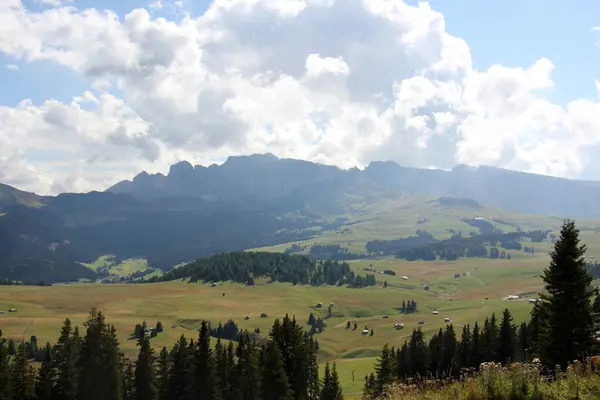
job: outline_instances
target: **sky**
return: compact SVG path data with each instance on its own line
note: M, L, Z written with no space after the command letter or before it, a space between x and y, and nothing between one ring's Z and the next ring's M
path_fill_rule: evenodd
M0 182L41 194L103 190L122 179L130 179L141 171L168 173L170 165L183 160L204 165L223 162L228 156L270 152L279 157L297 158L347 168L388 160L407 166L450 169L458 164L487 165L574 179L600 180L600 29L600 1L567 2L563 0L432 0L428 2L393 0L164 0L0 0Z

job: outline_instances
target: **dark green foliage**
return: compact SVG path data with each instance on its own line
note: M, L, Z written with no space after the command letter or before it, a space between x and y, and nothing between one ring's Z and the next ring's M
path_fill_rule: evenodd
M542 301L535 304L534 313L539 316L540 331L537 343L537 348L544 363L551 368L557 365L564 367L570 362L592 354L599 347L596 338L596 329L597 319L592 310L592 300L593 292L591 286L592 277L586 267L584 256L586 249L585 245L580 244L579 232L573 221L567 220L562 227L560 234L551 253L551 261L549 266L544 272L543 277L546 292L540 295Z
M11 381L9 359L8 348L6 339L3 338L2 334L2 330L0 330L0 399L9 399L11 391Z
M139 339L138 345L140 347L137 359L135 363L135 374L134 378L135 394L135 400L157 400L157 383L155 367L155 360L154 351L151 346L149 338Z
M10 386L12 394L10 398L12 400L28 400L32 399L35 393L34 391L35 379L35 372L29 362L28 362L25 345L24 343L20 343L17 349L14 360L12 361L10 371L10 377L11 381Z
M533 241L547 236L548 232L540 231L503 233L498 232L464 237L460 234L454 234L450 239L437 240L424 231L417 231L417 236L402 239L369 241L367 245L368 253L382 255L395 255L399 258L410 261L421 260L432 260L439 259L451 261L464 257L477 257L508 258L506 252L502 255L499 249L495 247L497 243L505 250L519 250L521 245L518 240L522 237L529 237ZM492 245L492 254L488 254L486 245Z
M122 379L121 385L122 393L122 400L136 400L135 372L134 365L128 358L123 360L121 380Z
M262 350L261 363L262 376L261 379L262 398L266 400L289 400L293 398L284 365L282 354L276 341L272 339L268 343Z
M189 347L187 339L182 335L174 347L171 353L171 360L169 372L169 381L167 385L167 399L188 399L191 393L193 381L192 376L192 363L190 347Z
M77 397L77 388L79 376L79 367L77 363L79 355L81 343L81 339L77 328L73 329L70 320L67 318L64 322L58 342L55 347L55 362L57 373L56 391L60 394L62 399L67 400L75 400Z
M339 378L335 362L331 368L328 361L325 368L323 383L320 398L320 400L343 400L342 388L339 381Z
M216 369L216 362L213 352L210 347L210 335L208 323L202 320L199 336L193 356L193 363L192 367L193 373L193 382L194 380L193 390L195 398L204 398L208 400L217 400L221 398L218 382L218 372Z
M121 357L119 353L118 343L114 326L106 324L104 316L99 310L92 310L88 319L84 325L86 329L86 334L82 341L79 362L80 374L78 384L78 397L88 400L94 400L109 399L120 400L122 396L121 373Z
M401 310L400 308L401 313L409 314L417 312L417 303L413 300L409 300L407 301L403 301L402 303Z
M223 325L220 321L216 328L210 328L210 336L217 338L230 340L237 341L241 332L237 324L233 320L229 320Z
M169 372L170 374L169 365L169 354L166 348L164 346L160 352L157 358L156 363L156 377L157 399L160 400L167 400L168 398Z
M515 360L515 351L517 347L516 326L512 323L513 319L509 310L505 309L503 313L502 319L499 330L498 347L498 355L497 360L505 364Z
M56 369L52 361L48 361L42 363L38 372L35 387L35 394L37 400L52 400L56 398L55 382L56 376Z

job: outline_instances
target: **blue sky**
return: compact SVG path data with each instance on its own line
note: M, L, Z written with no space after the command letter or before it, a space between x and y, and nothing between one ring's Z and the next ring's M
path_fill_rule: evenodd
M600 79L600 49L596 46L600 39L600 32L592 32L592 27L600 24L600 0L579 0L575 3L562 0L433 0L429 2L433 9L444 14L448 33L466 40L470 47L475 68L484 69L494 64L500 64L511 67L527 67L543 56L548 58L556 65L552 75L556 87L544 94L552 102L563 105L574 99L580 98L593 99L596 95L594 79ZM24 98L29 98L38 103L50 98L67 101L87 88L84 78L51 63L28 64L13 60L0 53L0 65L15 64L19 66L20 72L0 68L0 79L2 86L0 93L0 105L13 106ZM133 9L140 7L148 7L149 2L136 0L75 0L74 5L80 9L89 8L110 9L122 16ZM209 4L208 0L187 0L184 6L197 15L203 13ZM171 7L158 11L154 11L152 15L170 18L179 18ZM35 1L29 0L24 3L33 10L40 7ZM410 4L419 3L411 0Z
M337 0L334 10L311 10L291 18L281 7L291 3L270 3L276 7L249 6L238 0L237 8L215 10L215 19L195 27L147 22L141 13L122 26L83 14L39 17L45 2L60 0L23 0L30 15L0 6L0 16L10 23L0 31L0 49L17 54L15 48L35 54L36 44L63 45L114 83L120 83L120 89L81 106L51 103L41 107L14 108L22 100L30 98L37 107L50 98L66 104L91 87L87 77L50 61L29 63L0 53L0 107L0 164L0 181L47 193L59 190L86 190L103 187L143 170L166 173L170 165L182 159L206 165L233 155L270 152L280 157L300 158L346 168L388 159L405 166L450 168L457 164L486 165L580 179L600 179L600 99L594 80L600 80L600 32L591 28L600 25L600 0L525 0L430 0L429 5L444 16L446 33L466 40L474 69L483 73L464 78L471 67L466 49L442 38L438 18L426 9L403 9L413 20L388 24L384 18L397 18L384 4L397 0ZM146 8L152 16L180 22L183 15L201 16L210 4L209 0L163 0L163 9L151 7L152 0L72 0L77 11L93 8L113 11L122 19L135 8ZM555 87L548 88L545 64L529 69L543 57L555 64L550 77ZM70 28L87 31L94 47L68 35ZM196 41L205 37L207 30L223 34L201 49ZM508 68L485 73L494 64ZM370 1L371 13L359 2ZM307 7L320 7L313 0ZM417 0L404 0L413 7Z

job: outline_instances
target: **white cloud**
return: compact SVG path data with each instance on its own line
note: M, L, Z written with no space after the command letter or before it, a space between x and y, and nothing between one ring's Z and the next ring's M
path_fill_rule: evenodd
M496 65L482 72L473 69L468 43L445 32L445 18L425 3L410 7L399 0L216 0L202 16L185 15L177 22L153 17L148 10L136 9L121 19L114 12L57 7L34 13L16 0L5 0L0 6L0 51L19 61L51 60L89 79L91 91L77 96L69 105L51 100L36 105L27 100L13 108L0 108L0 144L9 156L0 157L0 181L45 193L69 190L100 189L143 170L167 172L169 165L181 159L207 164L231 155L268 151L282 157L295 157L347 167L364 165L373 160L394 160L403 165L448 168L458 163L486 164L569 177L577 174L585 167L584 149L600 143L600 102L576 100L563 107L549 102L539 92L553 87L551 60L541 59L529 67L511 68Z
M6 67L6 69L13 71L19 71L19 66L15 64L8 64L4 67Z

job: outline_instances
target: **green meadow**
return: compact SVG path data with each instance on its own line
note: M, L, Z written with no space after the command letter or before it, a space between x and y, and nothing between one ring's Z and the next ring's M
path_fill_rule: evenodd
M348 261L355 271L365 274L364 268L395 271L395 276L377 273L378 286L359 289L326 286L318 287L267 282L258 278L254 287L228 282L216 285L178 281L148 284L110 284L92 283L62 284L49 287L25 286L0 286L0 311L17 308L18 312L0 314L0 328L5 336L21 339L35 335L40 343L56 341L63 321L67 317L80 326L85 320L91 307L98 307L118 330L122 350L129 356L135 355L136 343L130 336L136 324L146 321L149 327L161 321L165 330L151 341L156 348L172 346L181 334L195 338L202 319L210 320L213 325L232 319L243 329L253 330L259 328L262 335L267 335L275 319L289 314L305 325L310 313L325 319L327 329L318 335L321 363L335 360L346 397L359 399L366 374L373 370L374 363L383 345L400 346L415 327L421 327L427 338L446 325L443 318L450 318L458 334L464 325L482 321L494 312L498 314L509 307L516 324L527 319L532 306L526 298L535 298L542 288L541 273L548 263L552 242L534 243L535 254L509 250L512 259L465 258L454 261L406 261L393 258L382 258ZM408 237L421 228L441 240L455 232L468 234L479 230L460 220L478 216L494 221L495 226L505 231L544 229L558 230L562 222L561 218L513 214L492 209L441 205L437 202L408 196L380 200L374 204L356 205L355 210L337 229L323 231L315 238L295 243L309 246L315 243L339 244L354 252L363 252L368 240ZM86 266L92 269L106 269L110 276L126 276L149 268L146 260L130 259L117 263L113 257L107 255ZM581 231L581 240L588 245L588 257L600 259L600 235L596 234L598 220L576 221ZM418 312L406 315L400 312L402 301L416 300ZM284 251L291 243L252 250ZM519 295L524 299L505 301L507 295ZM360 334L364 328L374 331L374 336ZM394 330L394 323L404 323L404 329ZM333 304L331 317L327 316L329 304ZM269 314L267 318L260 318L261 313ZM349 320L352 328L345 329Z
M210 320L214 324L232 319L242 328L253 330L258 327L263 335L268 332L275 318L293 315L304 325L311 311L317 317L326 318L328 305L333 304L333 316L326 319L327 329L317 336L320 344L322 362L336 360L346 393L350 396L359 395L366 374L372 370L374 361L383 345L400 346L413 329L420 326L428 337L445 325L444 318L449 317L458 331L464 324L471 324L507 307L512 311L516 323L527 318L531 306L526 300L504 301L508 294L534 294L542 288L539 274L545 266L546 258L530 256L511 260L468 259L455 262L409 262L393 259L364 260L351 262L353 270L361 270L371 264L377 269L392 269L397 276L378 274L378 286L359 289L326 286L316 287L259 281L252 287L229 282L213 287L209 284L180 282L169 282L149 284L109 284L85 283L56 285L49 287L23 286L0 286L0 309L17 308L19 312L0 314L0 326L5 336L21 339L35 335L39 342L56 342L62 322L68 317L79 326L84 322L91 307L98 307L118 330L122 350L128 355L135 355L136 341L129 338L135 325L145 320L150 327L160 320L165 330L153 340L154 347L171 346L182 334L194 338L202 319ZM400 313L402 300L416 300L418 313L406 315ZM361 331L365 328L374 330L374 336L362 336ZM345 329L348 321L358 326L357 330ZM406 324L402 330L394 330L393 323ZM260 318L260 313L267 313L269 318ZM400 275L407 275L409 280L401 280ZM384 280L388 281L388 288L383 288ZM323 308L316 308L317 303L323 303ZM352 370L356 372L352 382Z

